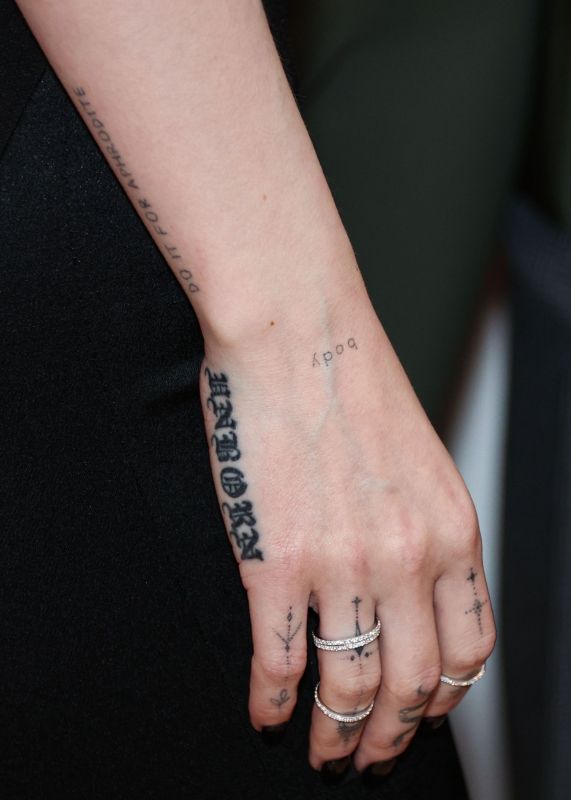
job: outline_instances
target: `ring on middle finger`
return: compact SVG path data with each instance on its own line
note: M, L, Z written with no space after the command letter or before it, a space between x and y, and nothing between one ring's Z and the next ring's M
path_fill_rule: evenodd
M325 705L319 697L319 681L314 690L314 697L316 705L324 715L338 722L346 724L359 722L369 716L373 709L374 705L374 700L365 708L359 711L348 713L346 714L337 712Z
M312 634L315 646L319 649L329 651L343 651L352 650L366 645L374 641L380 636L381 626L381 622L377 619L375 625L370 631L353 636L345 639L329 640L321 638L314 633Z

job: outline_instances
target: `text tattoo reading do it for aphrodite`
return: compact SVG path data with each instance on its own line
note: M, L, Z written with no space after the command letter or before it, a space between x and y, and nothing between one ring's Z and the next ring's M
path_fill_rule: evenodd
M142 195L141 190L133 174L128 168L120 153L101 119L97 115L91 103L87 98L86 91L81 87L74 87L73 92L85 115L89 121L97 139L101 142L104 150L108 155L113 166L123 180L124 184L131 194L136 193L135 201L140 210L141 214L153 232L158 236L166 255L167 261L175 263L173 267L189 293L195 293L200 289L193 279L192 272L185 266L177 247L173 245L168 232L161 224L158 215L147 198Z
M263 560L263 553L257 546L259 534L255 527L256 523L252 502L246 499L235 501L245 493L247 486L244 475L236 466L224 466L220 473L220 480L223 491L236 502L231 503L225 502L221 505L223 514L227 514L230 520L230 533L240 551L242 560L251 559ZM213 373L207 366L204 372L208 379L210 393L206 403L216 417L213 434L210 441L214 448L218 461L224 464L239 461L241 455L236 432L237 422L232 416L233 408L230 399L231 393L225 373Z

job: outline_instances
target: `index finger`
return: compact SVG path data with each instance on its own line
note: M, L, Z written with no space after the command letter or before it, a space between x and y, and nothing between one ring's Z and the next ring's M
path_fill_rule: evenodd
M268 733L280 732L290 718L296 703L298 685L305 669L307 653L306 635L309 594L300 587L294 587L290 585L276 586L265 580L249 589L248 593L254 650L251 665L249 708L251 721L256 730Z

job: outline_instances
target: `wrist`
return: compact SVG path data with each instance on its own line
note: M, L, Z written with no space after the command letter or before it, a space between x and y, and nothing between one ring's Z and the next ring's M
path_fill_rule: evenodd
M332 252L326 254L322 247L317 253L305 248L303 256L283 258L282 254L268 260L268 265L257 269L250 262L248 272L244 271L242 279L232 281L210 293L208 286L201 294L200 304L196 309L204 338L206 351L211 354L282 352L302 342L306 348L335 336L349 338L351 323L374 312L349 242L344 242ZM235 262L229 272L237 276L241 271Z

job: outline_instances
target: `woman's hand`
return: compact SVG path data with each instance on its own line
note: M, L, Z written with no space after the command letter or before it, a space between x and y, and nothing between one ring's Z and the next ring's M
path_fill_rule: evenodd
M360 723L337 723L313 707L309 760L314 769L355 751L354 764L359 771L372 763L392 759L406 748L424 716L442 716L457 704L466 691L440 683L440 673L459 679L474 676L493 650L496 632L482 564L481 543L475 509L459 473L428 421L388 341L364 291L355 290L344 312L342 303L330 304L332 311L319 333L303 319L273 318L261 323L256 342L226 346L207 342L201 377L201 393L215 483L221 509L248 595L254 644L249 708L255 729L283 724L294 710L298 682L305 668L307 608L311 606L319 613L319 636L339 640L373 628L377 616L383 626L379 640L354 650L337 652L318 650L321 701L331 709L347 715L376 701L371 715Z
M322 702L337 711L358 710L377 698L365 725L340 727L316 709L313 716L310 759L314 767L355 750L356 767L395 756L406 746L423 714L440 715L456 704L460 695L439 683L440 672L459 677L476 671L493 649L494 625L483 572L476 515L461 479L424 415L373 312L352 259L350 245L277 54L260 0L167 0L163 2L62 0L57 3L17 0L22 12L126 193L192 303L205 336L206 352L201 389L216 488L250 602L254 645L250 705L252 722L257 729L287 720L295 704L296 687L306 660L304 631L309 603L319 612L321 636L340 639L373 626L376 613L383 624L381 640L351 653L319 652Z

